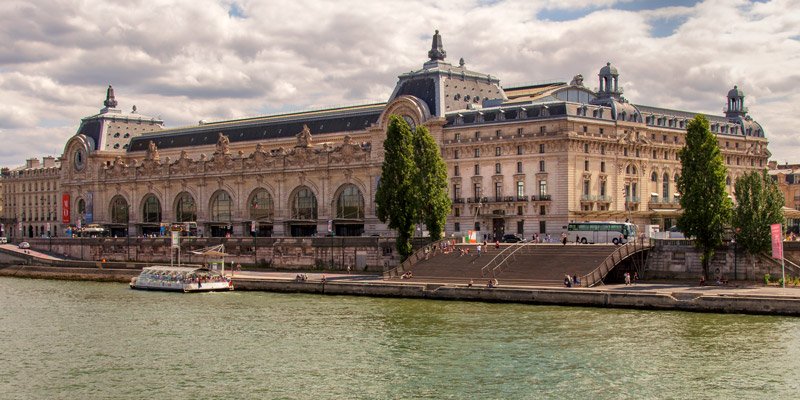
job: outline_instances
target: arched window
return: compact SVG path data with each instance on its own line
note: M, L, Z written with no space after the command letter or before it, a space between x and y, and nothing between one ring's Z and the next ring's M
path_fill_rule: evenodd
M175 204L175 214L177 222L193 222L197 220L196 207L195 201L191 194L187 192L182 192L176 197Z
M143 204L142 213L142 223L160 223L162 219L162 213L161 206L160 202L156 196L150 193L146 198Z
M303 220L317 220L317 203L316 198L312 191L307 187L300 187L295 193L291 201L291 213L292 219Z
M658 181L658 177L656 173L657 172L653 172L651 175L651 180L652 182L656 182Z
M336 218L345 219L364 219L364 199L362 194L358 188L354 185L350 184L345 187L340 193L337 200L336 213Z
M726 179L726 185L729 186L731 185L731 180L730 176L727 176Z
M631 170L631 169L630 165L627 165L626 168L626 174L630 174Z
M257 221L264 220L271 221L274 216L274 209L272 196L270 194L266 189L260 188L254 191L249 202L249 211L251 219Z
M670 180L668 175L666 172L663 174L662 193L662 194L665 199L669 197L669 192Z
M232 219L232 200L227 191L219 190L212 195L210 207L211 221L216 222L230 222Z
M631 166L631 174L633 175L637 175L637 170L635 166Z
M86 204L84 199L79 199L77 203L77 209L78 215L81 219L85 216L86 210ZM24 206L24 201L23 204Z
M113 197L111 201L110 206L111 222L115 224L127 224L129 220L129 209L128 204L124 197L120 195L116 195L118 196Z

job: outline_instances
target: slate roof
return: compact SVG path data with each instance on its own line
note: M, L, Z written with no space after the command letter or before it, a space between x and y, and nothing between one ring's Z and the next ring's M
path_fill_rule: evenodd
M304 125L308 126L312 135L328 134L351 131L360 131L377 122L385 107L385 103L297 113L223 121L165 130L144 134L132 139L127 152L143 151L147 149L150 141L154 142L159 149L212 145L217 143L219 133L226 135L231 143L251 141L263 141L293 137L303 130Z

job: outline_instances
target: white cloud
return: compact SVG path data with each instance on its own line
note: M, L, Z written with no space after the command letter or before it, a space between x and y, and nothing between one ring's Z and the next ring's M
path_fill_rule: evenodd
M450 62L464 56L469 68L498 76L504 84L550 80L567 80L581 72L590 88L596 86L596 72L609 60L619 68L626 96L631 102L720 115L727 92L735 83L746 92L751 114L766 128L776 160L800 161L793 119L800 103L799 45L796 27L800 25L800 1L778 0L762 3L709 0L691 7L668 7L639 11L614 10L628 1L551 0L543 1L416 0L338 1L175 0L110 2L95 0L8 0L0 3L0 134L6 145L0 153L0 165L20 165L26 157L58 154L83 117L101 109L106 85L114 84L121 109L136 104L142 113L162 117L169 126L261 114L266 110L283 110L387 100L399 73L420 68L425 59L433 29L441 30ZM665 19L680 24L671 36L652 37L654 24ZM539 21L536 16L542 11L569 13L578 9L577 18L560 21ZM237 15L229 15L235 2Z

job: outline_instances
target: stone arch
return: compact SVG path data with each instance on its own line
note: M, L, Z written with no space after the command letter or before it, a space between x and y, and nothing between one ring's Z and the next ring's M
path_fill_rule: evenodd
M120 194L115 194L112 198L109 203L109 219L112 224L128 224L130 215L130 204L124 195Z
M431 118L431 113L426 103L420 99L413 96L405 95L401 95L392 101L384 110L379 119L380 127L384 132L388 126L389 117L392 115L403 115L411 117L418 126L423 124Z
M209 199L209 221L214 222L232 222L235 206L234 198L227 189L218 189L213 193Z
M140 222L145 223L158 223L162 222L163 214L163 209L161 200L157 194L150 192L143 196L140 202L139 210L141 210Z
M332 210L334 210L333 214L336 219L355 219L364 220L365 208L364 191L358 186L352 183L344 183L337 189L333 198Z
M262 221L271 222L274 220L275 210L275 197L269 189L260 186L252 190L248 198L247 204L248 212L248 218L255 221Z
M294 220L316 220L318 217L318 196L312 188L306 185L300 185L293 190L289 197L289 203L288 208L290 212L290 218Z
M176 222L197 222L197 202L193 194L186 190L184 190L176 195L173 201L173 210Z

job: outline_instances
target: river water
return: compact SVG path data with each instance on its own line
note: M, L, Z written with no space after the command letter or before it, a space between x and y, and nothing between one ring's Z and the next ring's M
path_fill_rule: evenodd
M405 399L676 398L797 398L800 394L800 318L706 314L418 300L248 292L185 294L132 291L122 284L0 278L0 399L194 399L198 398L375 399Z

